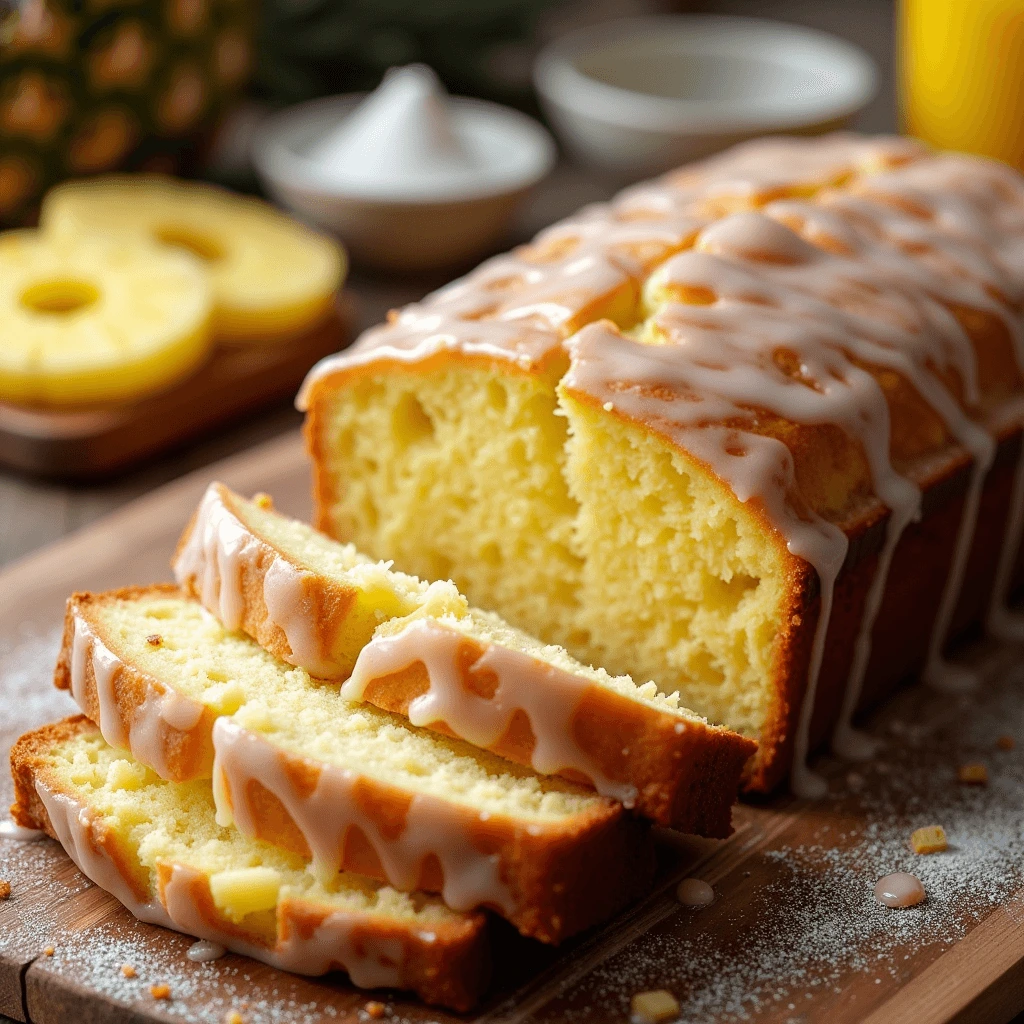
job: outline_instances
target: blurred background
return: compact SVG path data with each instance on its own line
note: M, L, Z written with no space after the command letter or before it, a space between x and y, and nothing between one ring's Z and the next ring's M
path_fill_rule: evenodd
M0 226L36 225L43 196L60 181L114 171L157 172L199 178L275 200L314 226L338 233L352 258L330 334L303 349L298 342L211 357L193 376L191 407L165 392L159 414L144 404L81 408L0 401L0 562L6 562L76 528L161 483L299 425L290 401L302 373L322 352L345 344L391 308L412 301L487 255L526 239L540 228L665 166L764 131L818 131L845 125L873 133L897 130L897 6L882 0L303 0L0 0ZM1024 121L1019 76L999 74L1008 97L994 129L964 111L951 119L945 105L951 95L970 95L970 82L945 73L947 40L956 35L969 49L980 7L1010 20L985 23L984 32L1003 41L999 67L1024 68L1024 35L1020 0L905 0L902 73L913 86L908 112L917 135L958 123L975 134L936 142L984 151L995 136L1020 152ZM439 140L456 124L458 110L423 76L393 86L361 139L383 138L381 171L356 180L345 166L327 166L357 145L340 127L357 103L347 94L376 90L390 67L427 64L450 94L500 104L476 110L509 153L526 161L513 180L495 171L486 187L430 196L430 168L461 182ZM635 40L615 27L619 19L659 15L740 16L772 23L712 32L645 30ZM134 424L182 416L182 428L128 453L102 455L102 429L138 435ZM196 412L233 388L233 373L250 389L230 415L208 423ZM463 243L447 252L436 224L465 228ZM176 240L210 263L201 240ZM383 254L364 244L366 237L390 240ZM309 163L320 139L324 166ZM402 140L398 155L381 125ZM402 182L412 166L423 180Z

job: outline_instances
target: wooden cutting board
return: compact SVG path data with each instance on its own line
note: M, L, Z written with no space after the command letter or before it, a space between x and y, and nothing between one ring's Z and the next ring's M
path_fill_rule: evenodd
M871 725L884 744L877 763L861 767L823 761L833 791L828 799L809 804L784 796L736 809L734 837L722 843L662 835L660 887L649 899L604 928L554 950L521 939L496 922L494 986L476 1019L490 1023L627 1021L631 993L660 987L675 993L685 1022L756 1020L791 1024L1003 1022L1024 1008L1024 660L1019 649L980 647L967 654L986 668L984 693L964 701L914 688L892 700ZM24 843L0 839L0 877L10 881L13 895L0 905L0 1012L39 1024L175 1021L222 1022L235 1009L248 1024L366 1020L367 994L353 989L342 975L320 980L289 975L235 955L200 965L185 958L191 939L134 921L118 903L87 882L53 842ZM167 562L178 533L209 480L218 478L245 492L269 490L287 513L308 515L308 473L298 436L288 436L161 489L71 537L10 567L0 577L0 754L27 727L71 711L70 701L49 683L64 600L73 588L97 589L168 578ZM894 870L914 870L924 880L929 898L918 908L891 911L871 897L876 878ZM704 878L716 888L716 903L702 910L683 908L674 897L677 881L688 874ZM950 836L949 852L916 858L907 845L912 828L943 823ZM461 1019L387 992L388 1019L448 1023ZM955 780L959 763L986 762L991 777L988 787L964 787ZM155 1002L148 986L163 981L172 989L170 1002ZM10 778L0 770L0 800L10 801ZM1015 735L1017 749L999 750L997 739ZM127 962L137 975L126 980L119 969Z

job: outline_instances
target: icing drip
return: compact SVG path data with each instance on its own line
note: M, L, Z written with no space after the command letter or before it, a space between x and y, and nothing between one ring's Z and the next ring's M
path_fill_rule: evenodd
M263 587L264 599L269 619L284 632L291 653L284 658L288 663L302 667L315 676L334 677L340 673L341 667L326 650L313 613L309 608L303 593L304 579L308 574L277 555L264 576Z
M93 842L90 811L62 793L54 793L37 781L36 789L61 844L81 872L125 906L138 920L201 938L188 952L190 959L214 959L213 955L193 956L193 950L202 945L207 953L228 949L294 973L319 976L339 967L347 971L354 984L363 988L402 987L406 945L398 936L383 934L372 916L340 910L327 914L313 929L291 927L281 930L280 914L283 908L279 903L279 932L274 947L248 942L233 931L218 929L200 909L195 894L208 892L206 876L189 867L175 863L158 899L140 900L121 872L116 861ZM421 941L429 941L426 933L420 933Z
M80 805L64 794L52 792L37 779L35 788L61 846L84 875L119 901L138 919L144 922L174 929L174 924L160 903L154 899L141 900L105 849L94 842L92 824L94 818L88 808Z
M689 907L698 907L707 906L714 902L714 890L707 882L694 878L686 878L681 881L677 887L677 898L682 905Z
M425 794L416 794L409 800L402 827L396 831L392 821L382 821L365 809L369 802L360 794L376 783L358 772L333 765L323 765L313 791L298 788L286 769L281 753L259 735L226 718L219 718L214 727L214 791L219 825L235 825L244 836L255 837L259 832L248 802L250 782L255 781L279 799L305 839L312 856L314 870L320 878L332 878L343 866L348 830L358 829L375 852L387 881L400 890L411 891L418 887L424 859L435 856L443 872L443 900L454 910L465 910L488 904L511 914L515 909L515 898L501 879L500 857L481 850L480 814Z
M204 705L171 689L151 682L143 701L132 709L130 723L127 728L117 701L116 683L123 664L94 633L85 619L75 614L71 661L71 693L83 712L87 710L87 665L91 663L98 709L97 724L103 737L111 746L131 751L136 758L149 766L163 778L173 779L174 775L169 764L168 754L174 744L168 735L169 730L188 734L198 726L204 711Z
M39 830L24 827L12 821L6 820L0 822L0 839L19 841L25 842L34 841L43 837L45 833Z
M220 499L215 486L211 485L204 495L188 538L176 556L173 565L176 581L183 586L190 580L195 581L203 605L217 616L227 630L238 630L241 626L245 603L242 588L242 568L244 563L254 561L258 552L252 537Z
M225 504L216 485L210 485L200 505L190 535L175 559L173 567L178 584L185 588L193 580L203 605L229 630L240 630L246 602L243 586L243 576L257 577L261 551L260 544ZM292 652L285 661L304 667L313 675L336 676L340 668L325 647L303 593L304 570L275 555L263 578L263 595L269 621L283 632Z
M428 674L429 689L409 703L408 718L416 727L445 723L456 735L481 748L493 750L506 733L517 711L526 713L536 742L531 755L531 767L540 774L555 774L570 768L587 776L598 792L633 807L637 795L635 787L610 779L573 738L573 723L577 706L587 690L593 686L592 682L502 645L484 642L484 650L469 671L492 674L498 683L488 698L467 690L459 668L458 654L467 637L460 631L435 620L416 620L398 634L374 639L360 652L351 676L341 689L343 699L362 700L368 683L421 662Z
M874 891L876 901L886 906L894 908L905 908L917 905L925 899L926 895L924 888L920 880L914 875L903 872L898 872L884 877L877 882Z
M223 945L207 940L199 940L190 947L186 954L189 960L199 963L212 961L223 957L227 951Z

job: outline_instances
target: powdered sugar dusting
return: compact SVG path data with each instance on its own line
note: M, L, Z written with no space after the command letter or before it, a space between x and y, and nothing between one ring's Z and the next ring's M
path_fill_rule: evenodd
M803 819L814 822L813 841L788 845L789 830L714 884L718 903L700 914L673 909L637 941L600 964L590 974L554 995L539 1017L572 1021L627 1014L632 993L667 987L681 1002L681 1019L692 1022L770 1019L822 1020L852 999L859 999L864 1015L1000 906L1024 923L1024 900L1017 898L1024 885L1024 815L1020 814L1024 767L1019 741L1024 739L1024 671L1019 650L989 651L984 692L973 698L945 699L920 687L899 697L880 716L874 733L883 742L879 760L852 773L841 763L826 764L832 795L804 812ZM917 907L896 910L877 904L872 893L879 878L897 871L912 872L923 881L927 899ZM941 854L915 855L908 843L913 829L930 824L944 825L950 848ZM957 765L978 760L988 765L990 782L985 788L958 784ZM1013 751L998 749L998 738L1015 733L1019 742ZM863 996L864 978L878 987L875 1002ZM755 819L779 811L746 810Z
M630 997L638 991L668 988L679 1000L684 1021L823 1020L858 999L865 1015L998 908L1024 924L1024 902L1014 896L1022 887L1024 760L1024 667L1021 650L987 651L986 685L976 698L947 698L919 688L902 695L880 714L873 734L883 742L880 760L853 769L835 762L820 766L830 781L831 797L800 811L790 798L739 810L740 834L701 863L677 863L661 894L644 912L653 925L620 951L622 927L613 925L581 949L595 965L580 977L578 955L563 953L547 982L500 1004L489 1019L583 1021L628 1016ZM12 897L0 905L0 951L141 1013L205 1024L220 1024L234 1010L249 1024L306 1024L368 1015L362 1009L370 995L349 987L343 977L309 980L277 972L236 955L197 965L186 956L193 939L136 922L119 904L90 885L53 842L0 842L0 876L12 882ZM75 710L50 682L60 631L27 635L0 655L5 712L0 739L4 751L20 732ZM918 907L897 910L878 905L872 893L878 878L896 871L911 871L923 881L928 898ZM716 902L707 908L681 908L675 897L676 882L693 873L714 884ZM946 853L918 856L908 846L913 829L942 824L950 845ZM451 1019L408 999L386 997L390 1021ZM958 766L979 761L989 768L988 786L964 786L956 781ZM172 997L155 1005L148 987L167 983ZM10 778L1 772L0 793L10 795ZM1015 749L1001 749L998 740L1015 735Z

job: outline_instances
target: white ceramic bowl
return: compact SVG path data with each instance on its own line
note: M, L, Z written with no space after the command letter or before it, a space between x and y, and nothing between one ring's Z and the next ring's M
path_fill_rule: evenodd
M502 132L502 139L493 138L493 148L513 146L517 155L478 189L465 184L457 192L390 198L371 189L352 194L340 190L304 155L310 144L330 131L365 98L361 93L308 101L272 115L260 125L253 143L253 161L265 189L274 199L302 217L340 236L355 261L379 268L409 272L459 265L487 253L502 237L519 201L530 187L549 172L555 160L555 144L542 126L519 112L493 104L458 97L448 98L455 121L461 120L488 146L488 133Z
M569 33L540 52L533 76L545 113L570 151L583 161L630 176L660 172L752 136L776 132L821 131L844 125L874 96L878 77L872 60L858 48L823 32L779 22L726 16L678 15L617 20Z

